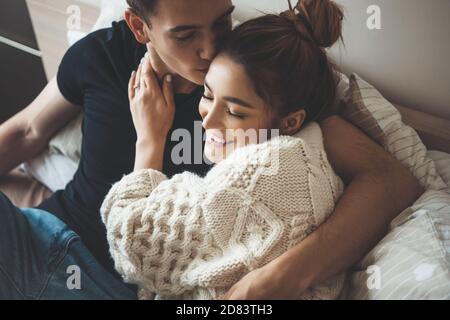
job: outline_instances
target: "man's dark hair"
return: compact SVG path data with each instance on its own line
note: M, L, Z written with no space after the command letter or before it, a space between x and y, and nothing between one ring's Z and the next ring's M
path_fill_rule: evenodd
M156 9L156 7L158 0L127 0L127 3L130 8L135 12L135 14L147 21L147 17L154 14Z

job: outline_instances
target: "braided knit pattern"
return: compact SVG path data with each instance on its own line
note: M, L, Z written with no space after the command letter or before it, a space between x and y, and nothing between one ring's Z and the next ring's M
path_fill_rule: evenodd
M170 181L160 172L150 169L137 171L125 177L112 187L101 208L102 218L107 228L107 236L115 266L126 282L137 284L140 289L140 297L163 299L215 299L221 296L247 273L268 263L299 243L312 232L329 216L343 190L343 184L333 171L325 154L320 127L315 123L311 123L296 137L280 136L267 142L238 149L233 154L216 166L203 178L188 172L174 176ZM333 299L338 297L343 286L344 275L337 277L297 298L312 299Z

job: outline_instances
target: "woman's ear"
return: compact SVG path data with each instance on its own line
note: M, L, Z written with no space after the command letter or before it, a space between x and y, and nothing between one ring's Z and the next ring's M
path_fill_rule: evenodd
M297 133L300 129L306 117L306 114L305 110L300 110L293 113L292 113L285 117L281 120L280 133L283 135L287 135L291 136Z
M133 33L137 41L142 44L146 44L151 41L150 40L145 30L147 26L146 22L140 17L131 9L127 8L125 11L124 17L128 26Z

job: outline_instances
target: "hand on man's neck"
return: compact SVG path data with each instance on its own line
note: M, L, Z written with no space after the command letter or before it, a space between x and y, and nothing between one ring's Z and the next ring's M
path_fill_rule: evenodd
M147 44L147 49L151 64L161 84L164 76L170 73L173 78L172 82L174 87L174 93L191 93L197 86L196 84L189 81L183 78L171 70L162 60L156 51L151 45L152 44Z

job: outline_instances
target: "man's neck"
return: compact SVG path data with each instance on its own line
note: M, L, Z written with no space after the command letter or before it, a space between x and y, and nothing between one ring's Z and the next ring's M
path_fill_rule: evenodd
M198 85L189 81L175 73L171 71L152 47L148 45L148 50L150 58L154 71L158 78L160 83L162 83L162 78L167 74L172 74L173 78L173 88L175 94L186 93L191 93Z

